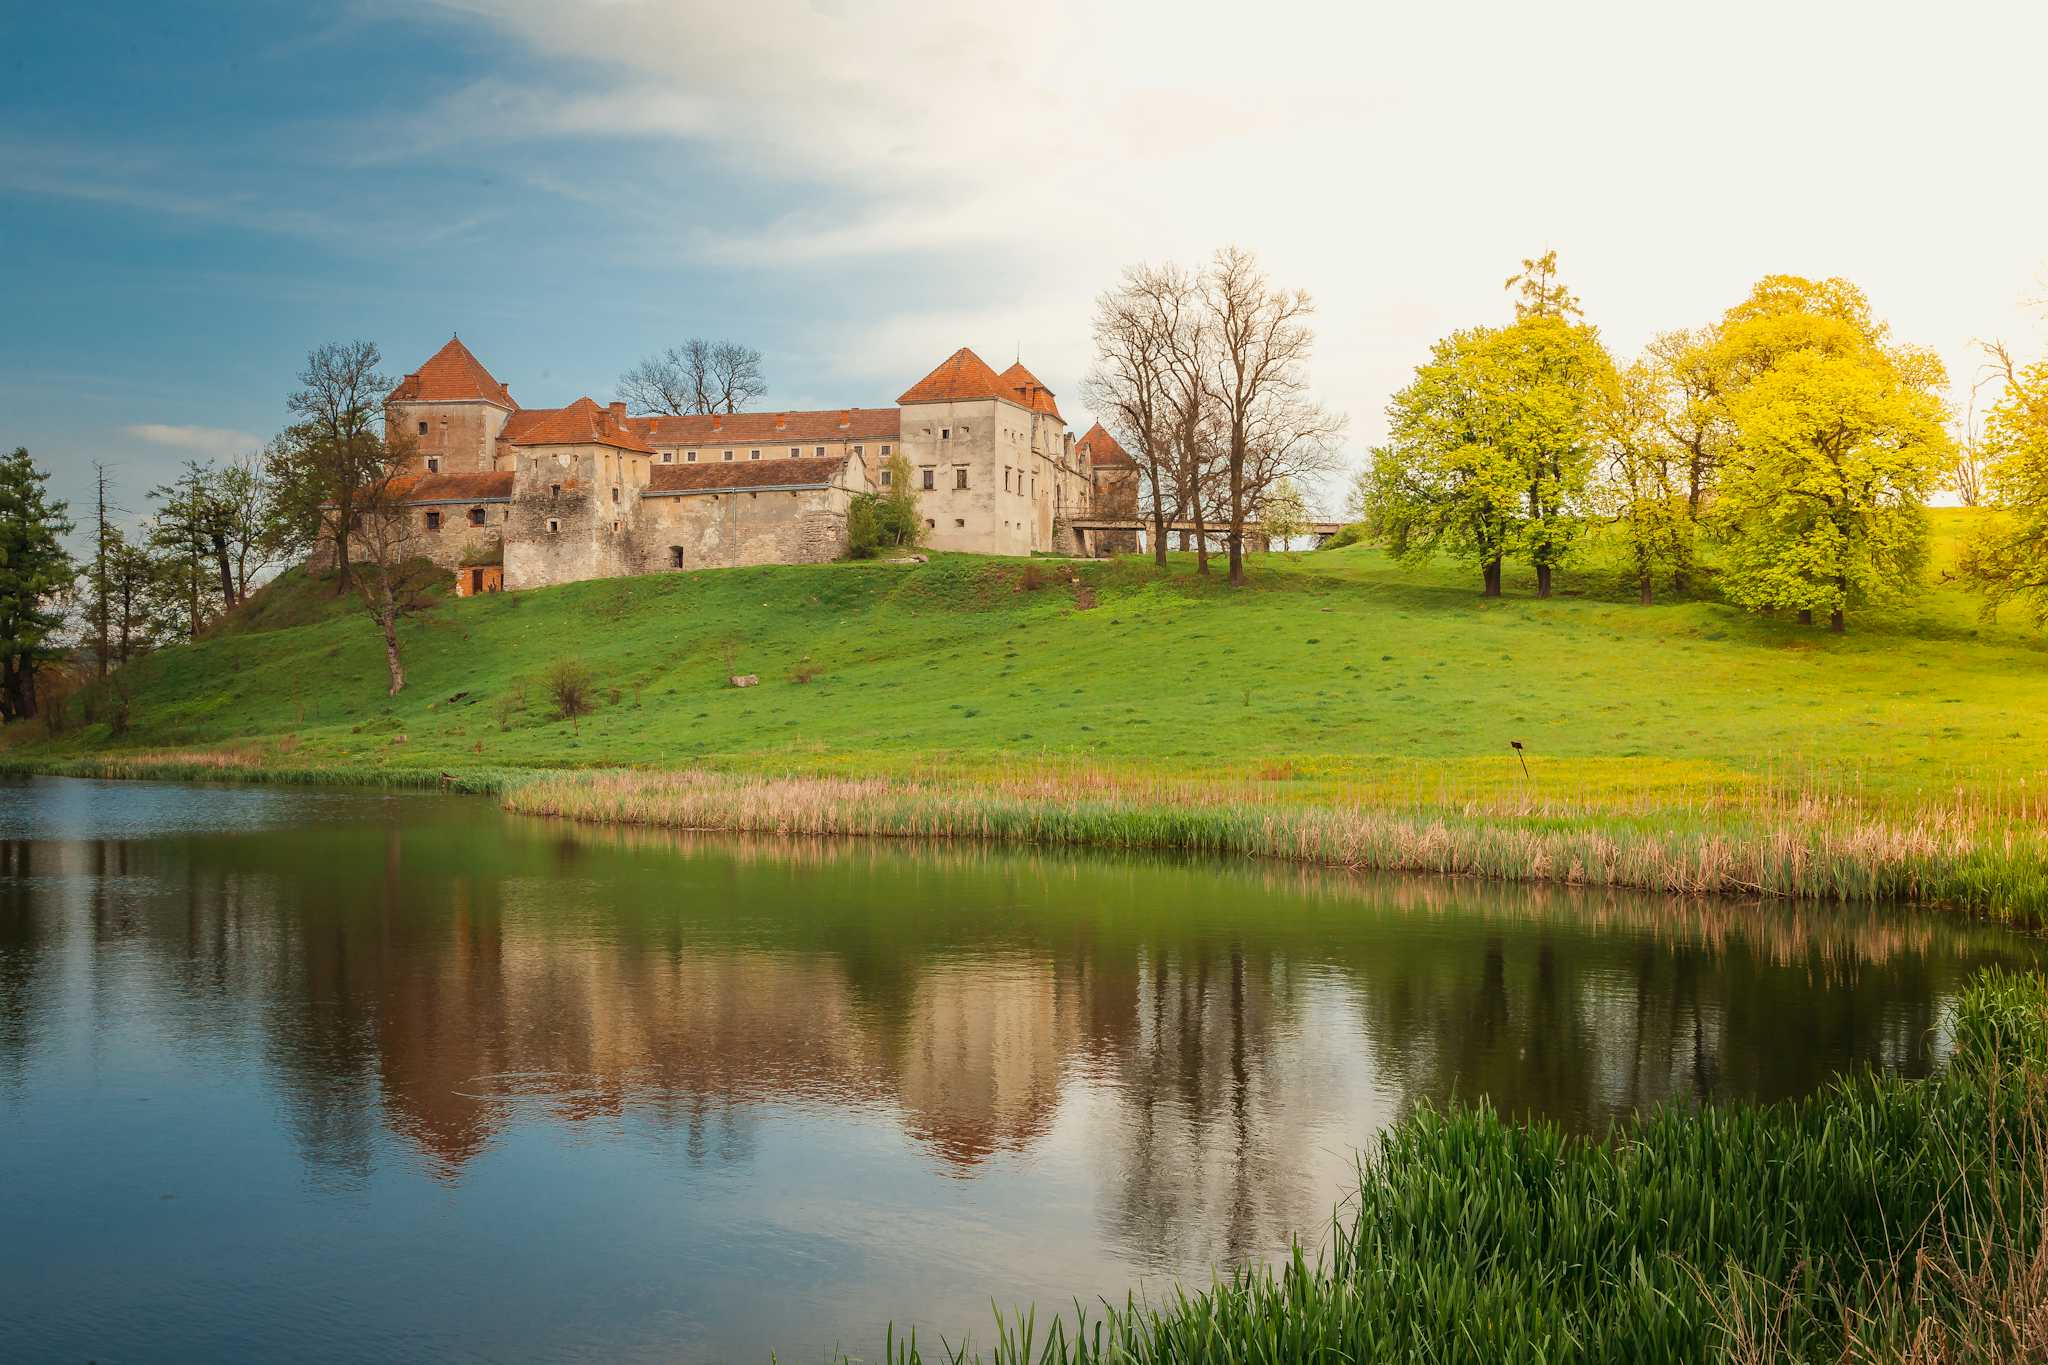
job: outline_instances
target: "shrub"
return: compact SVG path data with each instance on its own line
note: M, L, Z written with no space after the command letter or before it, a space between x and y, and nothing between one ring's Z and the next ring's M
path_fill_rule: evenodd
M590 667L578 660L563 658L550 665L543 677L544 686L555 707L558 719L573 719L591 711L594 689L594 677Z
M1366 543L1366 532L1363 523L1348 523L1316 548L1323 550L1346 548L1351 546Z
M857 559L871 558L884 550L913 548L922 541L925 529L918 507L917 493L910 487L913 473L907 460L899 454L891 457L886 466L891 483L885 490L856 494L848 510L848 555Z

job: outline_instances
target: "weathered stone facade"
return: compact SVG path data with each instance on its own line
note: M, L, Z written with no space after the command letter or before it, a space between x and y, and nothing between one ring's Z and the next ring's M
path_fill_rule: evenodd
M560 409L523 409L458 340L452 340L386 400L387 430L414 443L414 479L406 505L418 551L447 568L502 562L502 587L515 589L600 577L744 564L825 562L846 554L848 514L854 497L881 488L892 455L908 460L932 549L1011 555L1073 550L1065 520L1089 513L1105 467L1128 461L1111 441L1078 449L1048 389L1020 364L1000 376L964 348L901 397L897 408L639 417L585 398Z

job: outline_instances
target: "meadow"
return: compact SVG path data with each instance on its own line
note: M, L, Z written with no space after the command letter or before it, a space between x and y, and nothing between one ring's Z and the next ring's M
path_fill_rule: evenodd
M1504 599L1486 600L1458 565L1402 566L1369 547L1259 556L1246 589L1199 577L1180 554L1163 574L1146 561L995 560L940 555L928 563L781 566L613 580L435 603L404 626L409 688L390 699L375 630L332 586L290 573L208 638L145 658L122 673L129 725L114 735L109 694L72 699L62 729L14 727L13 762L56 769L459 783L504 791L516 807L624 822L676 823L654 805L668 774L687 772L762 829L796 828L839 800L823 782L885 783L922 812L853 831L1192 846L1367 865L1697 890L1947 902L2036 919L2047 909L2048 641L2020 622L1988 623L1939 575L1970 513L1938 512L1935 583L1907 605L1857 614L1846 636L1740 612L1714 599L1710 576L1694 594L1646 607L1597 550L1545 601L1511 573ZM594 709L558 716L542 678L562 658L588 666ZM579 798L549 771L620 770ZM1177 832L1146 813L1210 812L1200 830ZM1073 817L1029 825L1004 812L1020 802ZM732 827L699 798L689 819ZM1305 810L1343 815L1304 834Z

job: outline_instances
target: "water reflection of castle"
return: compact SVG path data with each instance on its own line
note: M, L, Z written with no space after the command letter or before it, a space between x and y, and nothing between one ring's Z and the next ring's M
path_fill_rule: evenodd
M1124 1240L1146 1246L1201 1224L1222 1252L1241 1255L1324 1215L1305 1172L1412 1101L1488 1093L1501 1108L1539 1111L1586 1130L1667 1095L1793 1094L1852 1059L1923 1071L1940 1004L1966 967L1923 923L1612 900L1575 904L1521 892L1407 883L1362 902L1355 888L1289 871L1103 867L1030 856L885 848L702 850L689 860L613 838L509 833L480 851L468 831L391 828L307 834L322 844L258 865L226 838L134 845L10 845L0 1049L24 1046L52 909L23 887L53 870L89 874L91 935L99 948L142 946L151 989L227 994L255 1009L303 1151L340 1178L367 1168L378 1124L403 1136L452 1180L507 1126L544 1114L564 1122L649 1121L679 1134L689 1160L744 1160L768 1105L867 1106L961 1174L1044 1141L1077 1094L1111 1108L1089 1133ZM1829 980L1827 990L1782 989L1785 977Z

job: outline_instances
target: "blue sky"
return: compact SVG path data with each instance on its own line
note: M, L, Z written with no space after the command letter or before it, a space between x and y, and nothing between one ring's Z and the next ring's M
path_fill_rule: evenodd
M0 6L0 445L27 444L75 499L95 458L112 463L127 507L189 455L230 455L273 433L303 353L326 339L372 338L395 376L457 331L526 404L600 398L640 355L693 334L739 337L766 352L771 407L884 403L962 343L1001 365L1020 349L1079 429L1091 299L1131 260L1199 257L1227 240L1258 249L1279 282L1310 288L1321 303L1317 387L1351 418L1354 457L1378 435L1382 405L1435 335L1506 312L1499 286L1519 256L1555 245L1592 318L1624 356L1659 329L1708 321L1766 270L1848 274L1907 337L1937 347L1965 390L1973 337L1999 336L2039 352L2048 234L2035 59L2048 41L2043 5L1728 4L1707 15L1626 4L1394 6L1048 3L1022 8L884 0L760 0L745 6L638 0L349 0L336 4Z

